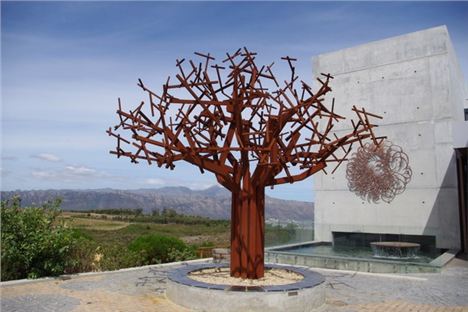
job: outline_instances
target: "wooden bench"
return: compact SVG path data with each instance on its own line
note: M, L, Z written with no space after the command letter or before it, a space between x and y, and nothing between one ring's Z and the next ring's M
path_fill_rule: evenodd
M197 256L200 258L206 258L211 256L212 254L213 247L199 247L197 250Z

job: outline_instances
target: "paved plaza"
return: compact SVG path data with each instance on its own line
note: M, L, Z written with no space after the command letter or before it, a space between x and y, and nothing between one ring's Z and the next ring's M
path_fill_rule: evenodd
M153 311L167 312L179 311L183 312L188 310L174 304L165 298L165 293L168 271L176 267L187 265L184 263L157 265L118 271L77 275L31 281L6 282L1 284L1 312L20 311ZM326 304L320 308L320 312L327 311L337 312L348 311L415 311L468 311L468 261L455 259L439 273L396 275L338 271L334 270L314 269L326 276Z

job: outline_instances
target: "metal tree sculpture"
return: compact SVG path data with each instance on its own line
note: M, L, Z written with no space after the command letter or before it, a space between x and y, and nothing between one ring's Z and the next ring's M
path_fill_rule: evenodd
M177 161L184 160L198 167L202 173L209 171L215 175L218 182L232 193L231 220L231 255L230 268L231 276L255 279L264 275L264 187L300 181L325 168L328 162L335 162L339 165L350 151L352 143L370 137L376 145L384 138L375 138L372 128L376 126L369 122L370 117L380 117L353 106L357 119L350 132L339 137L331 131L335 123L344 118L334 112L334 103L328 108L324 103L324 96L330 91L329 82L333 77L328 74L318 80L320 87L314 94L309 84L299 80L295 73L294 59L287 57L282 58L288 65L292 76L281 85L273 73L272 65L259 67L255 62L256 55L245 48L237 51L223 60L224 66L210 64L215 59L209 54L194 53L203 60L198 64L184 59L175 61L179 71L173 84L168 77L160 95L148 89L140 79L138 84L150 97L146 106L143 101L135 110L127 112L121 109L120 98L117 113L121 122L106 132L117 139L117 147L111 154L128 157L135 163L142 160L172 169ZM123 137L123 133L131 134L131 140Z

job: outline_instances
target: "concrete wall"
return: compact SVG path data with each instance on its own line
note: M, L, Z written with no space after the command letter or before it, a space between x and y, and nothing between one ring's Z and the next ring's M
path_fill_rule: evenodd
M346 163L333 175L318 174L314 176L315 200L315 240L332 241L332 231L408 234L417 235L435 235L438 248L458 248L460 244L458 210L456 167L454 160L453 123L462 121L465 95L463 80L446 26L434 28L313 57L313 68L314 76L324 73L331 73L335 78L331 84L338 114L353 118L350 108L354 105L383 116L384 120L378 120L377 135L385 135L395 144L400 145L409 156L413 176L404 193L396 197L392 203L373 204L361 199L347 189ZM337 132L350 130L350 123L346 122L336 128Z
M467 109L468 109L468 83L465 87L465 100L464 104L465 102L464 108Z

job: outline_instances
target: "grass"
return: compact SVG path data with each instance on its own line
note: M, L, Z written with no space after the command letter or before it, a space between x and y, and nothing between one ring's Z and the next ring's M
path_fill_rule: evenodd
M179 238L189 243L193 243L197 245L212 243L217 246L225 246L229 245L229 226L224 224L195 224L191 225L179 224L162 224L146 222L129 222L112 220L110 215L92 213L92 214L83 213L63 212L60 218L70 226L98 243L104 245L113 245L126 246L135 239L143 235L150 234L160 234ZM106 219L102 219L104 215Z
M174 215L171 223L170 216L158 219L149 215L102 214L95 212L62 212L58 219L74 230L74 234L80 243L72 258L78 262L73 272L112 270L155 263L170 259L176 261L191 259L203 256L197 249L202 246L225 247L229 246L229 221L217 221L206 219L198 219L188 216ZM151 258L148 252L131 250L130 245L144 236L150 236L161 235L168 239L175 238L181 239L184 243L185 249L166 252L163 258ZM183 224L188 221L194 224Z
M229 247L230 231L229 225L225 223L209 222L197 224L186 224L170 223L166 224L149 222L151 216L140 216L138 220L146 220L143 222L115 220L117 215L81 212L63 212L61 218L71 227L76 229L85 236L102 245L128 246L129 243L140 236L150 234L158 234L176 237L190 245L201 246L207 245L221 247ZM279 245L293 242L296 233L298 230L291 225L289 227L285 227L266 225L265 240L266 246ZM131 221L133 216L128 216Z
M126 227L131 223L122 221L103 220L86 218L76 217L70 217L68 218L60 218L67 223L70 227L82 230L86 230L109 231L113 231L121 229Z
M148 215L126 215L104 214L88 212L63 212L59 218L69 226L74 229L77 236L82 238L83 247L74 258L80 260L80 272L92 270L113 270L133 266L138 266L151 263L158 260L142 258L143 255L130 250L129 246L142 236L159 235L181 239L188 246L185 251L175 256L181 260L192 259L196 256L201 257L210 256L210 251L205 247L230 247L230 222L205 219L197 219L180 215L174 215L172 220L169 216L158 219ZM292 224L287 227L273 226L267 225L265 235L267 245L289 242L294 238L295 228ZM96 256L99 256L99 261L95 261ZM187 225L186 221L193 222Z
M211 220L207 218L181 215L169 210L159 214L148 215L138 214L126 214L120 211L115 215L111 209L105 213L93 212L61 212L57 217L55 209L53 216L55 226L63 228L69 235L69 244L66 250L63 264L55 271L61 273L74 273L92 271L105 271L170 261L179 261L210 256L211 252L210 248L221 247L230 247L230 222L226 220ZM266 241L288 241L294 233L294 225L285 228L266 225ZM49 262L54 261L54 257L47 257L43 259L38 256L49 267ZM29 236L35 236L34 230ZM38 248L33 246L32 251Z

